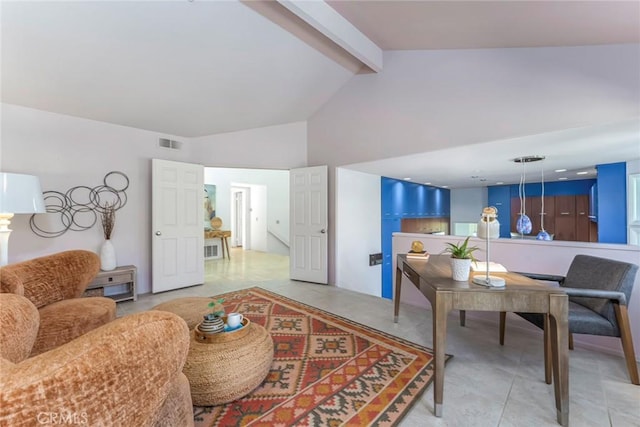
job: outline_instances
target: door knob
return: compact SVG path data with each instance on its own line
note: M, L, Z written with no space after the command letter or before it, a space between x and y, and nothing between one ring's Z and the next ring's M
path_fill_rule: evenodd
M160 231L156 231L155 234L157 236L161 236L162 233Z
M320 232L320 233L325 234L326 232L326 230L325 229L321 229Z

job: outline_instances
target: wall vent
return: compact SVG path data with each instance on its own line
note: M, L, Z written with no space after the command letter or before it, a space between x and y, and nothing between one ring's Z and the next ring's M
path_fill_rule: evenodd
M179 150L181 149L182 143L179 141L177 141L165 138L159 138L159 145L160 147L172 149Z
M209 245L205 245L204 248L204 258L206 259L211 258L215 258L219 257L218 252L218 245L216 244L211 244Z

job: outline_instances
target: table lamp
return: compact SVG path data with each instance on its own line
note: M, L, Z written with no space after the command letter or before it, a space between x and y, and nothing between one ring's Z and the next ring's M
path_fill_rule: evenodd
M490 239L497 238L499 237L500 225L497 219L497 208L493 207L484 207L481 218L478 224L478 228L477 233L479 238L485 238L486 242L486 275L477 275L473 277L473 283L485 286L496 287L505 287L505 280L502 278L489 275L490 267Z
M44 200L40 185L39 180L36 176L30 175L0 172L0 266L5 266L8 262L8 243L10 234L12 230L9 227L11 218L16 214L46 213Z

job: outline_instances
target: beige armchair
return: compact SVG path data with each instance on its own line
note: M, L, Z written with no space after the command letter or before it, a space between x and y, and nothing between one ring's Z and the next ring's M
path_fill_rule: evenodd
M193 411L188 381L182 372L189 346L189 331L184 321L175 314L158 311L150 311L127 316L108 323L52 350L27 358L36 339L39 322L39 311L29 300L19 294L0 294L0 426L23 426L66 424L76 424L98 426L166 426L177 427L193 425Z
M100 269L100 258L93 252L81 250L72 250L13 264L0 268L0 293L11 293L24 296L32 302L39 311L39 328L31 352L31 356L45 352L68 342L116 318L116 306L114 301L105 297L80 298Z

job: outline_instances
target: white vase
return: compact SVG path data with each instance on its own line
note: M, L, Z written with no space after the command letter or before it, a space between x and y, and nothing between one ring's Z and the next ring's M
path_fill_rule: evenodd
M468 281L470 273L470 269L472 260L471 259L467 259L451 258L451 263L452 277L454 281Z
M116 260L116 256L115 249L109 238L103 242L101 247L100 254L101 266L101 270L105 271L109 271L115 269L117 265Z

